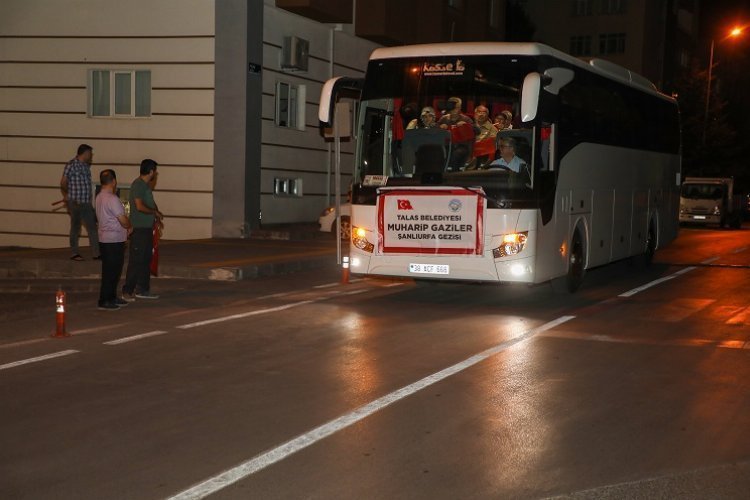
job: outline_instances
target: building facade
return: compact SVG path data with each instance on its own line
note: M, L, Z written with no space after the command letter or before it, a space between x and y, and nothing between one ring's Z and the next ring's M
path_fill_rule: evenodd
M60 199L59 183L64 164L74 156L78 144L87 143L94 147L93 179L96 184L100 169L115 168L124 197L142 158L154 158L160 165L155 197L166 218L165 239L246 237L262 225L314 221L321 210L332 202L332 145L323 138L318 127L317 108L321 86L331 76L363 76L370 52L382 44L502 39L505 0L378 1L374 0L132 0L126 3L114 0L4 0L0 5L0 246L67 247L69 220L64 210L53 210L52 203ZM349 184L353 162L353 142L344 142L342 151L343 185Z
M695 53L698 34L698 0L570 0L555 2L543 0L517 0L527 13L535 28L533 39L584 59L597 58L606 59L643 75L664 91L671 92L671 86L681 71L689 71L691 59Z

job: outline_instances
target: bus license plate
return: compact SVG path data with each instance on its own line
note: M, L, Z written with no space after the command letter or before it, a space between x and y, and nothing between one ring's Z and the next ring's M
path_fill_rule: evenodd
M692 219L699 220L705 220L706 218L706 216L696 215L692 217L694 218Z
M414 263L409 263L409 272L419 274L429 274L448 275L450 271L449 270L449 265L424 264Z

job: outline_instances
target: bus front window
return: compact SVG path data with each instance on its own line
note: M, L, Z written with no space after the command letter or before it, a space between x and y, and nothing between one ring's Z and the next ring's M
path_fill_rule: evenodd
M392 60L372 61L368 69L367 82L362 97L359 128L360 134L355 179L361 183L367 175L382 175L401 183L419 184L428 178L430 184L463 185L504 192L515 192L514 197L528 197L533 188L535 161L534 123L523 124L516 120L504 126L493 124L493 118L504 113L517 117L524 76L533 69L530 62L519 58L501 58L468 57L463 60L448 62L441 60Z

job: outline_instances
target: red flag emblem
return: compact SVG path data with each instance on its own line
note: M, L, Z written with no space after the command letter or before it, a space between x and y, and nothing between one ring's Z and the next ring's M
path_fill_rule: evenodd
M398 199L397 202L398 210L413 210L413 208L410 202L410 200L404 200Z

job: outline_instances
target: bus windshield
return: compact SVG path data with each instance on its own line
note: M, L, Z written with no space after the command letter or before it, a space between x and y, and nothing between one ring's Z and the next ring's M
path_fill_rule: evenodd
M533 122L525 124L518 119L522 86L525 76L534 70L534 58L519 56L468 56L375 60L370 62L360 107L355 182L364 182L369 175L385 176L400 184L434 184L482 187L488 193L492 192L515 198L529 198L534 187L536 160L536 130Z

